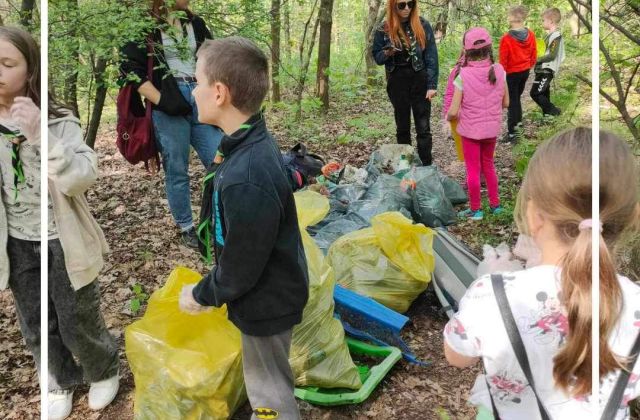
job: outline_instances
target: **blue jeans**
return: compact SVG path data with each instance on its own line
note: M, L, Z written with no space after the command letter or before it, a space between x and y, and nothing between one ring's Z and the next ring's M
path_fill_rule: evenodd
M192 91L195 87L195 83L183 82L177 82L180 90L187 101L191 104L193 111L189 116L170 116L161 111L153 110L152 118L156 136L156 143L161 153L165 176L165 188L170 210L174 220L181 230L185 231L194 226L190 196L189 160L190 156L190 145L194 148L205 168L212 162L222 137L222 132L214 126L202 124L198 121L198 114Z

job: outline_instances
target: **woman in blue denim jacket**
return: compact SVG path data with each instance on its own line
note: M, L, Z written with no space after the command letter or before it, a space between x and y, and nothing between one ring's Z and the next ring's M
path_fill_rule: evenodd
M372 51L373 56L377 64L385 66L387 78L387 91L393 106L397 132L397 143L402 144L411 144L411 112L413 112L417 138L418 154L424 165L432 165L432 137L430 129L431 101L436 94L438 75L438 58L434 35L430 23L419 16L417 1L395 0L387 0L387 19L375 33Z
M170 210L176 225L180 228L183 244L197 250L198 244L192 213L189 170L191 147L195 150L204 167L208 167L214 159L222 134L219 128L198 122L198 111L191 93L196 86L195 73L196 53L204 41L213 38L203 19L189 10L189 0L178 0L171 2L163 0L152 0L150 14L159 24L149 35L154 49L153 63L154 67L152 78L147 78L147 49L144 41L138 40L127 43L122 49L121 73L129 83L133 83L140 94L151 101L153 105L152 116L157 146L161 153L165 176L165 189ZM135 75L136 82L131 80L131 75Z

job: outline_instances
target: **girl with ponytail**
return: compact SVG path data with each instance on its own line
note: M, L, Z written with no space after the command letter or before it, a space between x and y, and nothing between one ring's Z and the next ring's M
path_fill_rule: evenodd
M461 301L459 310L445 328L445 354L450 364L462 368L474 365L482 357L486 375L480 375L472 391L471 400L481 411L495 409L501 420L540 419L543 409L551 420L593 418L591 407L591 329L592 229L600 229L591 220L592 187L591 176L592 137L590 128L577 128L563 133L541 145L531 160L518 197L514 217L521 233L531 236L542 253L541 264L530 269L502 274L506 297L530 366L532 382L527 380L511 344L489 276L475 280ZM606 380L620 368L621 356L627 356L640 325L633 322L634 310L640 309L640 289L628 280L617 275L608 250L626 227L637 221L637 176L631 156L622 142L603 133L601 137L601 197L602 239L600 263L601 291L600 343L601 375ZM602 387L601 401L607 401L610 387ZM628 390L629 399L638 394L638 387Z

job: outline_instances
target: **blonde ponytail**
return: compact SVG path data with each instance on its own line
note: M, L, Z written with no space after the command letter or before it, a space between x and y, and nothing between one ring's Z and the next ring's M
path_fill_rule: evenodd
M599 378L614 370L621 367L620 362L609 346L609 337L619 321L622 303L622 295L620 286L618 282L616 269L614 260L602 236L599 242L599 261L600 265L599 278L600 301L599 316L600 331L599 338L599 349L600 353L599 366Z
M561 299L566 308L569 330L563 345L554 359L553 375L557 386L573 396L588 394L591 390L591 332L592 312L591 307L592 251L591 230L578 228L582 220L591 218L592 189L591 176L591 151L592 137L590 128L577 128L565 132L541 145L530 162L516 205L515 219L522 232L527 233L526 219L527 203L530 199L555 228L559 240L568 247L568 252L560 262L561 269Z
M622 308L622 293L617 277L615 247L622 234L638 227L640 218L638 175L633 156L625 143L610 133L600 132L600 142L592 142L591 128L576 128L560 134L540 146L531 161L518 196L514 216L521 232L528 233L526 213L528 201L532 201L555 228L559 240L569 248L560 263L562 301L566 309L569 329L565 342L554 359L553 375L556 385L574 397L591 393L591 335L592 308L591 303L592 265L591 252L592 248L591 229L579 229L581 221L591 218L592 189L591 180L591 157L592 143L600 148L600 217L602 228L599 243L599 283L600 299L599 322L600 379L608 373L621 367L621 355L614 354L608 343L619 321Z
M600 378L613 371L622 367L622 362L627 355L616 355L609 346L609 338L618 324L622 309L622 293L618 282L615 257L619 240L628 232L636 232L640 224L640 210L638 182L639 174L632 154L625 142L610 133L600 131L600 216L603 229L599 244L600 262L599 280L600 300L599 320L600 330L600 345L599 374Z
M566 308L569 327L568 334L564 345L554 359L553 377L556 383L560 388L568 391L573 395L583 395L591 392L591 380L592 364L591 360L592 350L591 342L592 330L591 326L592 318L591 292L592 278L592 246L591 229L580 230L572 245L562 261L561 286L562 300ZM573 229L578 229L577 225Z

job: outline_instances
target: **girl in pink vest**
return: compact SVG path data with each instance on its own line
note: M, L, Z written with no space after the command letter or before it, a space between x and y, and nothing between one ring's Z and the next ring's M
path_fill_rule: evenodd
M497 139L502 127L502 109L508 107L509 101L505 71L501 65L494 63L491 38L486 29L477 27L466 32L464 40L465 59L454 82L455 90L447 116L448 120L458 119L457 132L462 136L463 150L467 174L467 180L470 202L470 208L459 213L460 217L469 218L473 220L482 220L480 179L481 173L485 177L491 210L494 215L502 212L498 191L498 181L493 158Z

